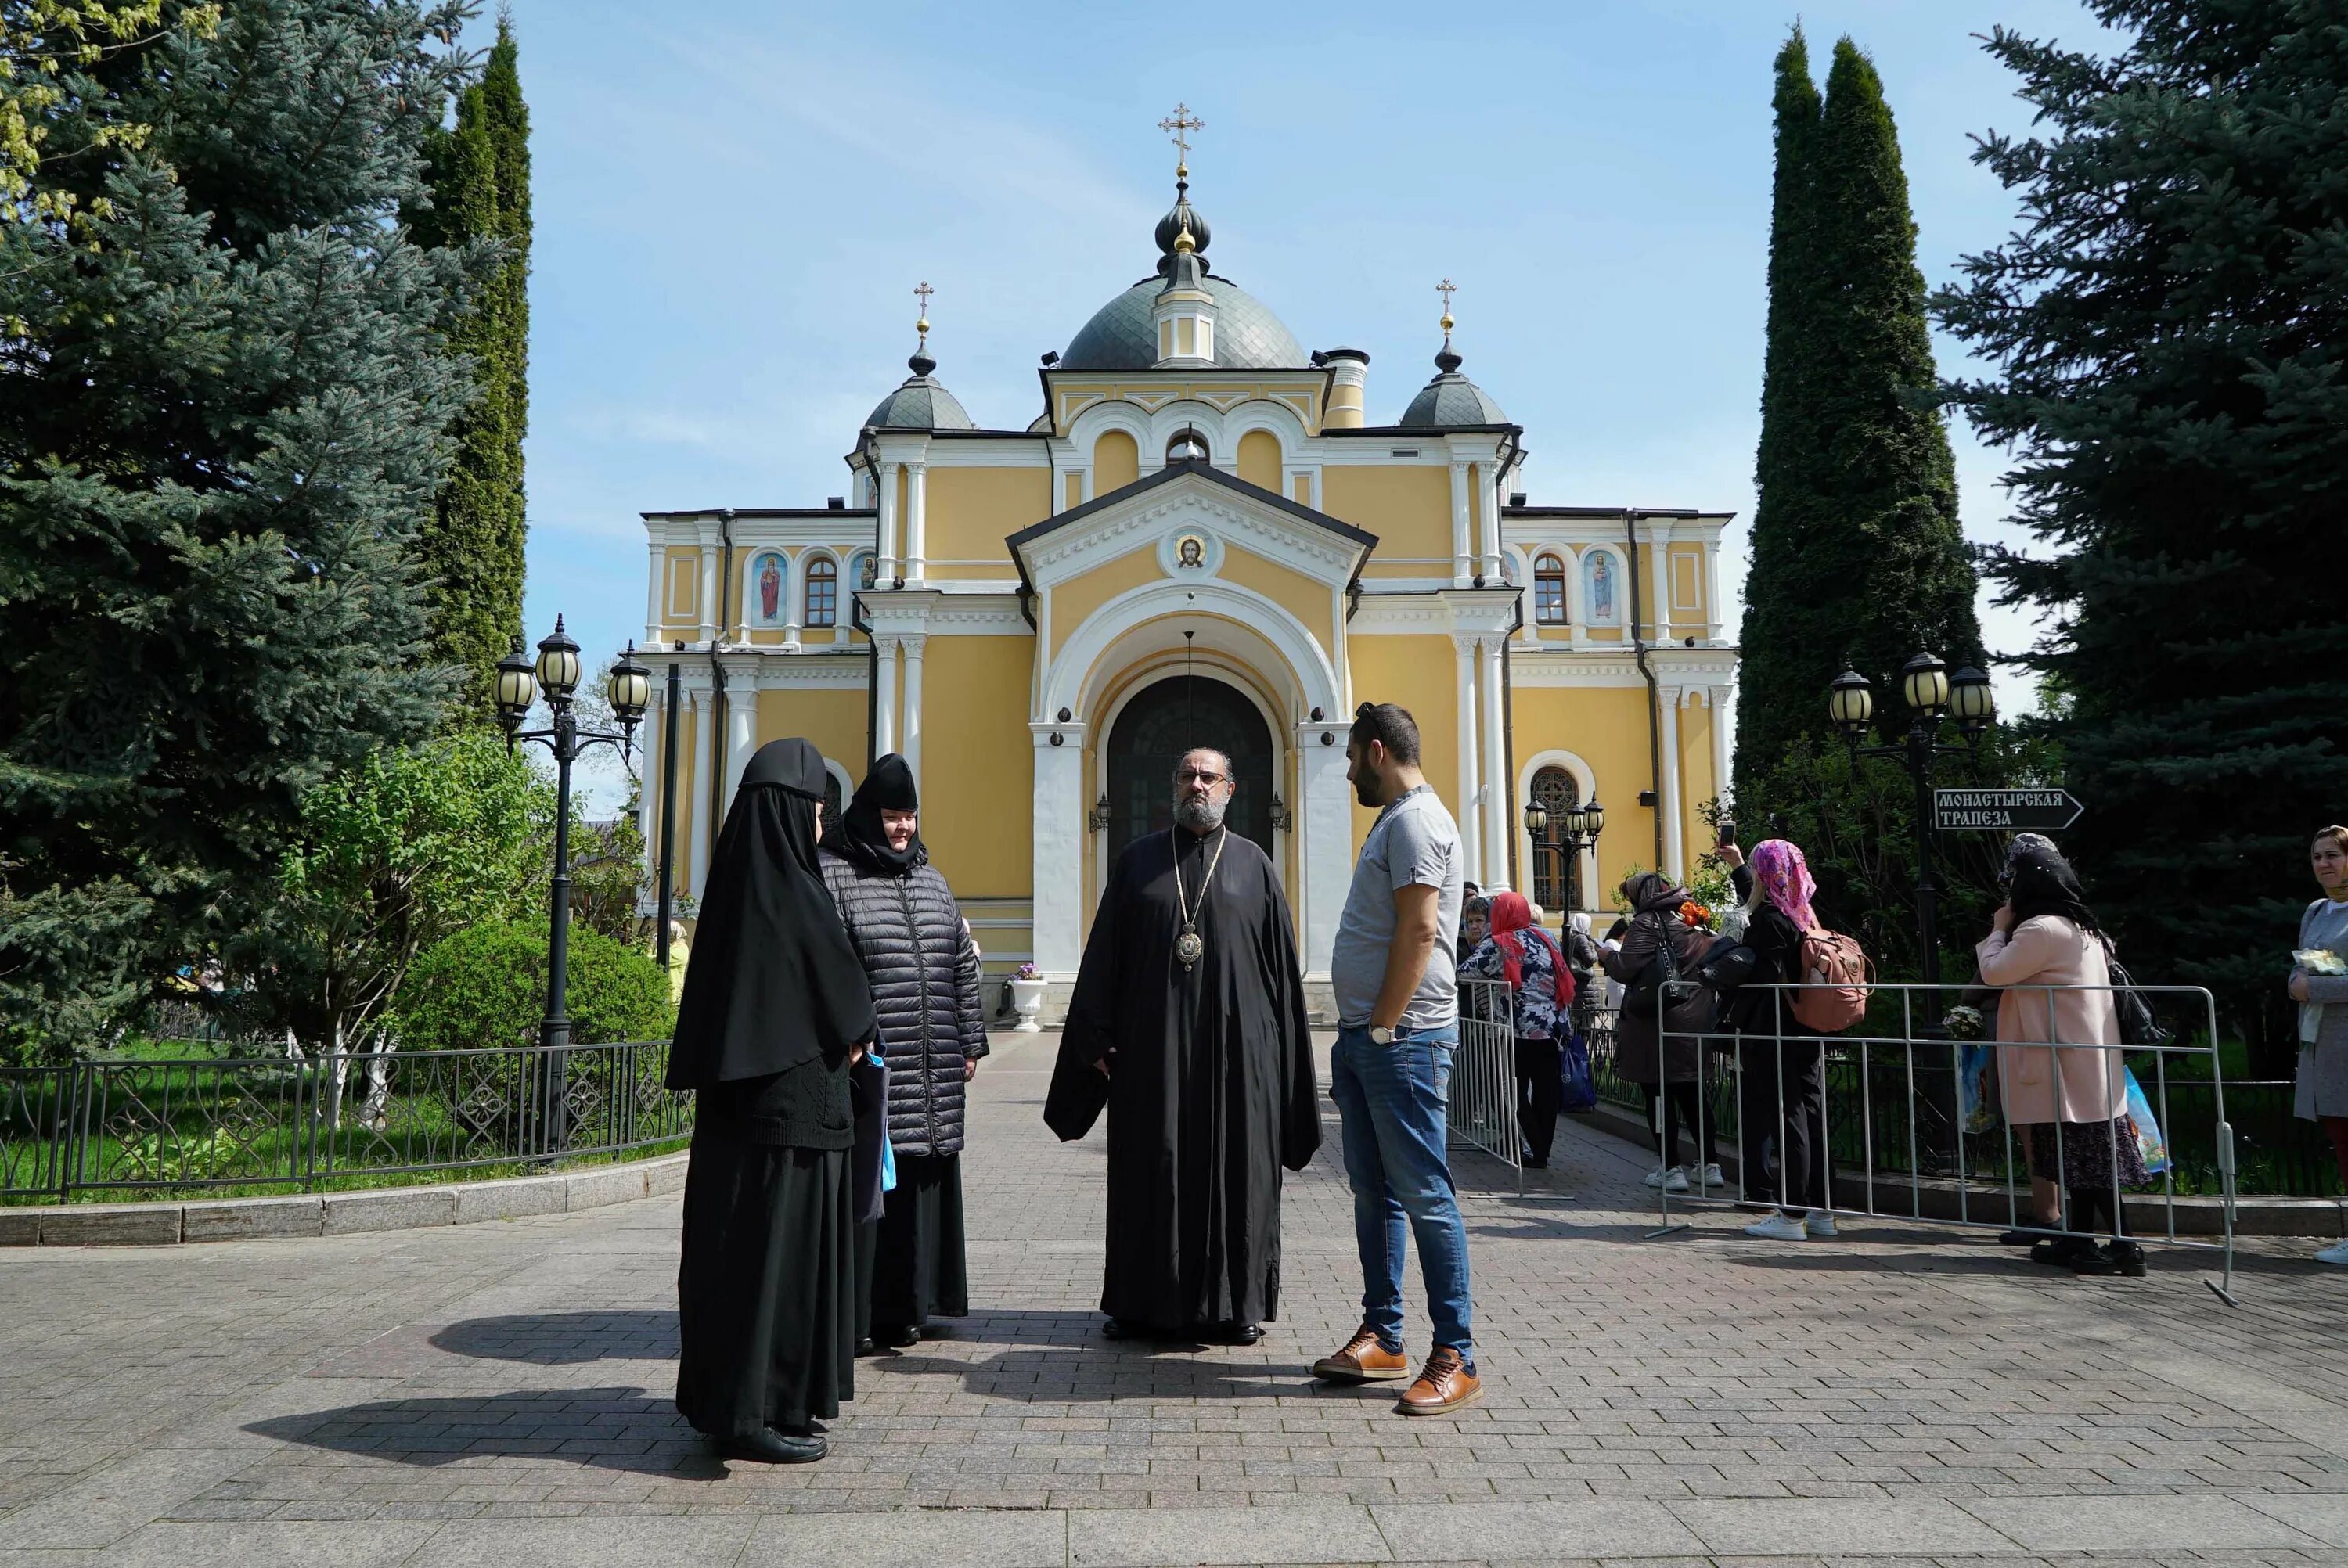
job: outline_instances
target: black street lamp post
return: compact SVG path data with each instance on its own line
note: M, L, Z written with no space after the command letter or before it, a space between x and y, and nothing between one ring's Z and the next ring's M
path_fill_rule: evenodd
M618 733L582 730L572 705L582 674L579 645L566 633L560 614L553 632L540 642L534 665L518 636L509 655L498 664L496 713L507 737L510 755L518 741L544 745L557 764L558 797L551 907L547 1003L540 1037L544 1052L541 1072L541 1153L552 1153L565 1143L567 1055L572 1028L567 1014L567 958L571 889L569 837L572 767L574 760L598 744L611 744L626 753L650 699L650 671L635 660L633 641L609 673L606 696L621 727ZM520 730L541 688L552 718L550 728L526 732Z
M1905 738L1894 744L1864 744L1874 713L1870 682L1856 671L1846 671L1830 684L1828 714L1855 757L1889 757L1904 764L1915 790L1916 916L1924 984L1925 1020L1912 1030L1914 1037L1936 1040L1943 1037L1938 925L1939 884L1934 856L1933 768L1938 758L1969 753L1994 718L1994 702L1987 674L1973 666L1962 667L1952 676L1942 660L1921 651L1901 669L1902 691L1912 717ZM1933 1153L1949 1154L1939 1135L1954 1127L1954 1061L1946 1070L1934 1063L1921 1071L1931 1078L1921 1091L1941 1112L1926 1128L1935 1135ZM1943 718L1954 718L1964 743L1948 746L1938 740Z
M1529 801L1521 810L1524 824L1534 850L1553 849L1573 857L1594 848L1604 824L1605 809L1594 796L1587 804L1569 805L1557 814L1560 835L1552 839L1548 834L1552 823L1550 811L1536 797ZM1572 882L1570 870L1564 879L1569 899ZM1570 917L1571 909L1561 912Z

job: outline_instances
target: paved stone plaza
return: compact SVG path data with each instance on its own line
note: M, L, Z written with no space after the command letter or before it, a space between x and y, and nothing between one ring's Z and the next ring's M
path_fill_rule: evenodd
M1052 1040L1002 1035L980 1079L966 1168L974 1310L948 1340L858 1366L859 1398L833 1426L828 1462L778 1471L707 1456L674 1411L675 1198L512 1222L312 1240L0 1253L0 1564L642 1564L994 1565L1530 1562L1601 1559L2277 1562L2348 1562L2348 1275L2303 1261L2315 1242L2276 1243L2244 1256L2235 1312L2205 1289L2206 1258L2157 1249L2148 1280L2075 1280L1978 1238L1886 1223L1849 1225L1843 1240L1784 1247L1745 1242L1724 1214L1656 1242L1638 1150L1575 1127L1522 1200L1479 1158L1466 1159L1486 1401L1447 1419L1393 1415L1393 1391L1321 1389L1303 1371L1354 1326L1357 1286L1333 1106L1320 1158L1288 1191L1283 1316L1257 1348L1146 1349L1098 1337L1100 1143L1059 1146L1039 1122Z

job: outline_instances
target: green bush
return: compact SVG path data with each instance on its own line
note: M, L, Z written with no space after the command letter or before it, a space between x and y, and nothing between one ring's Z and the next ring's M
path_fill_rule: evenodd
M395 1028L404 1050L462 1049L531 1043L544 1011L548 944L543 931L507 923L486 923L449 936L433 946L411 967L396 1011ZM674 1014L667 980L648 954L589 930L573 929L569 936L567 1007L573 1040L580 1043L665 1039L673 1027Z

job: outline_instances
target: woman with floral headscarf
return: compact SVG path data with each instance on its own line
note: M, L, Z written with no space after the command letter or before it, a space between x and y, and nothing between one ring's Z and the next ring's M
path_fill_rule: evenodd
M1817 888L1800 847L1784 839L1767 839L1754 846L1749 862L1733 842L1719 848L1742 900L1743 940L1758 960L1755 974L1732 998L1728 1022L1739 1036L1740 1140L1745 1198L1774 1204L1771 1214L1744 1229L1752 1237L1786 1241L1833 1237L1838 1228L1828 1209L1829 1153L1826 1139L1822 1046L1816 1033L1794 1018L1791 995L1768 987L1804 982L1803 937L1820 926L1811 904Z
M1520 893L1505 890L1491 896L1489 933L1459 965L1460 977L1504 980L1512 996L1519 1113L1527 1168L1546 1169L1560 1108L1562 1085L1560 1044L1572 1030L1570 1007L1577 990L1560 948L1536 921L1532 907Z

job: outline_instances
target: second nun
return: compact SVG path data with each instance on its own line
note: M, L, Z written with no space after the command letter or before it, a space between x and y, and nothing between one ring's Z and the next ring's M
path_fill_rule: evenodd
M834 829L822 839L822 875L871 983L880 1035L890 1072L889 1132L898 1176L878 1223L858 1227L859 1351L914 1344L930 1318L963 1317L968 1311L960 1154L965 1137L965 1085L988 1049L980 997L979 957L953 896L921 843L915 780L903 757L892 753L877 760Z

